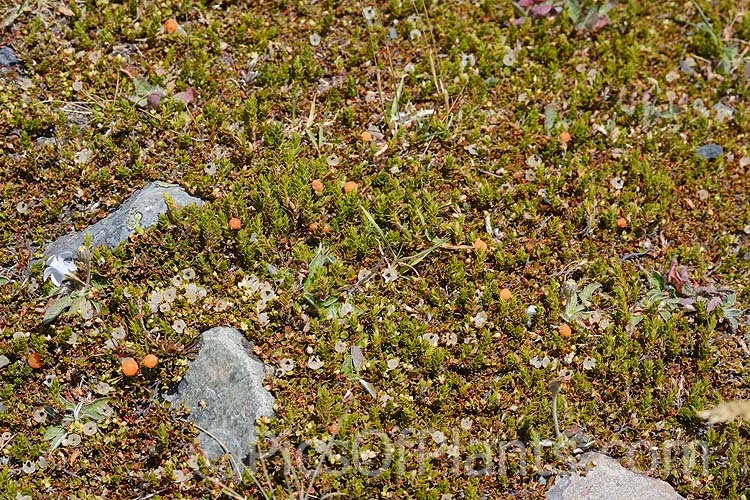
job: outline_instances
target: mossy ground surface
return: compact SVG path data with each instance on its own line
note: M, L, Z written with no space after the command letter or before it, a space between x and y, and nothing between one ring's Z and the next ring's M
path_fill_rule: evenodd
M324 498L466 498L543 497L550 471L567 469L575 444L555 437L550 380L561 382L557 405L560 431L590 435L591 445L667 481L688 498L740 498L748 490L749 424L708 424L695 414L724 400L749 398L747 317L732 328L732 310L749 307L750 249L748 68L742 58L750 39L750 15L747 2L701 2L705 21L693 2L622 2L609 12L609 26L579 30L565 13L514 24L520 13L508 2L270 2L32 1L18 14L19 2L7 0L0 44L10 44L23 63L0 76L0 273L8 282L0 285L0 351L11 363L0 369L0 494L7 498L217 498L225 487L246 498ZM277 400L277 417L261 424L287 450L266 458L254 476L233 477L228 463L208 467L196 458L195 430L181 413L152 401L153 392L181 379L198 333L216 325L235 325L255 344L255 354L277 369L265 382ZM150 179L178 183L208 204L175 212L113 251L94 250L91 276L102 285L88 292L101 310L87 319L75 312L42 324L51 284L43 282L41 257L50 239L94 223ZM60 395L75 405L106 397L113 413L65 420ZM167 93L154 110L131 103L136 75ZM123 378L120 359L157 354L158 366ZM716 308L699 299L688 311L689 291L712 283L723 290ZM49 428L63 424L83 440L50 450ZM564 294L576 285L602 284L577 311ZM720 144L724 155L710 162L696 155L698 146ZM323 445L333 439L333 454L312 478ZM512 449L502 456L502 444L516 440L526 446L525 463ZM153 313L148 302L167 289L167 306ZM172 97L191 88L197 93L187 105ZM466 473L467 462L476 470L492 464L488 475ZM311 267L319 248L331 262ZM174 34L163 30L168 18L180 23ZM230 230L231 217L240 218L242 228ZM622 260L649 247L650 254ZM720 102L734 114L711 108Z

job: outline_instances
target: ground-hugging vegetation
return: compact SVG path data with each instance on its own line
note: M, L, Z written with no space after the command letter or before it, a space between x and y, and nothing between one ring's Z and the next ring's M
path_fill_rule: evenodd
M576 447L603 451L668 482L687 498L740 498L748 490L748 423L708 424L696 414L722 400L747 399L750 238L748 120L750 15L746 2L621 2L608 11L600 4L481 1L477 2L199 2L7 0L4 5L0 44L10 45L22 63L0 74L0 362L0 491L5 498L326 498L501 498L517 494L542 498L555 470L568 469ZM181 379L200 331L219 325L236 326L255 344L255 353L276 370L265 382L276 398L277 416L260 426L283 448L238 479L226 463L207 467L194 443L197 432L180 412L153 401L153 393ZM85 303L46 322L54 285L43 278L45 245L53 238L96 222L150 179L178 183L208 204L174 211L112 252L94 248L77 262ZM159 364L127 378L121 371L122 358L156 354ZM522 454L502 445L515 441L528 449Z

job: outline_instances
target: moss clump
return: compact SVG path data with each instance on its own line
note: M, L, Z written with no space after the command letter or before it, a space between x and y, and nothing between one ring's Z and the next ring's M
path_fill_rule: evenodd
M10 362L0 370L0 488L9 497L43 491L62 497L96 495L103 489L173 498L219 495L228 488L248 498L340 495L373 498L481 498L513 491L544 497L539 477L566 464L585 432L593 448L648 468L655 449L659 460L653 472L689 498L739 498L747 488L747 423L708 425L696 414L721 399L746 399L748 240L749 227L745 97L749 92L735 38L746 39L747 19L731 1L700 8L668 4L617 5L602 29L579 29L565 15L515 22L520 13L491 1L475 5L389 3L380 9L345 3L169 4L116 4L22 11L5 32L22 65L0 74L0 142L8 160L0 164L0 352ZM277 400L276 418L261 423L269 448L257 476L233 477L228 461L208 466L194 446L196 431L179 411L153 402L153 388L166 389L183 375L200 332L216 325L235 325L255 344L255 354L277 369L266 381ZM91 318L75 312L42 324L51 284L43 283L41 257L49 239L93 223L151 179L178 182L208 203L170 213L114 251L97 250L91 259L100 311ZM66 415L60 398L90 405L105 390L114 410L78 446L52 448L44 433ZM153 110L133 105L136 76L167 93ZM158 367L127 379L119 374L121 357L159 356ZM724 155L708 162L695 154L698 146L719 143ZM190 87L197 97L186 105L171 98ZM556 430L550 380L558 384ZM44 425L33 419L38 409L50 409ZM173 17L180 27L174 34L162 28ZM44 362L34 370L27 361L33 352Z

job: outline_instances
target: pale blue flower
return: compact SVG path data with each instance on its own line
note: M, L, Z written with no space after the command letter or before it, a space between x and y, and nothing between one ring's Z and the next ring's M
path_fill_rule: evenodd
M55 286L59 287L66 278L71 275L77 270L77 267L73 260L71 252L64 252L58 255L54 255L48 258L45 264L47 266L43 273L44 281L50 279Z

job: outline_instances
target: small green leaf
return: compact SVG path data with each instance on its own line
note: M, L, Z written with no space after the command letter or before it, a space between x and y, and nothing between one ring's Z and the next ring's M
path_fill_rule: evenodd
M62 295L62 296L50 304L45 310L43 321L44 324L49 324L53 322L58 316L70 308L73 301L70 295Z
M83 406L79 413L80 416L87 417L96 420L101 420L105 418L105 414L102 410L107 406L108 402L108 398L101 398Z
M382 241L385 242L386 238L384 233L375 220L368 210L364 206L360 205L360 208L364 215L367 220L377 233Z
M584 303L589 302L594 292L603 286L598 282L593 282L586 286L578 295L581 302Z
M363 386L373 399L377 399L377 394L375 388L368 382L361 378L360 377L359 381L361 384Z
M566 11L569 18L573 24L578 25L580 19L582 14L580 4L575 0L566 0L565 4L567 8Z
M404 84L405 76L401 78L401 79L395 93L394 98L391 104L389 115L389 119L392 121L398 119L399 102L403 89Z
M449 238L439 238L441 239L432 240L432 245L428 248L408 257L403 258L399 259L399 263L401 263L409 267L414 267L431 253L449 241Z
M350 377L355 377L355 372L353 364L351 355L346 353L342 367L342 372L346 375Z
M67 433L64 428L60 425L57 425L48 427L44 435L44 439L50 442L50 449L54 450L59 446L62 440L66 437Z
M135 91L134 94L126 96L129 101L141 107L145 107L149 95L154 94L159 94L162 96L166 95L166 91L158 85L152 85L145 79L139 76L133 77L133 83Z
M11 10L9 14L5 17L0 25L0 29L3 29L13 24L18 17L28 5L28 0L24 0L17 9Z
M630 331L633 331L638 324L643 321L644 317L643 315L637 314L633 314L631 317L630 321L628 326Z
M554 106L548 103L544 110L544 130L546 135L550 136L555 124L557 116L556 110Z
M319 269L330 263L336 263L336 257L331 254L327 254L323 246L321 244L309 266L309 271L307 276L303 283L303 289L306 293L309 291Z

